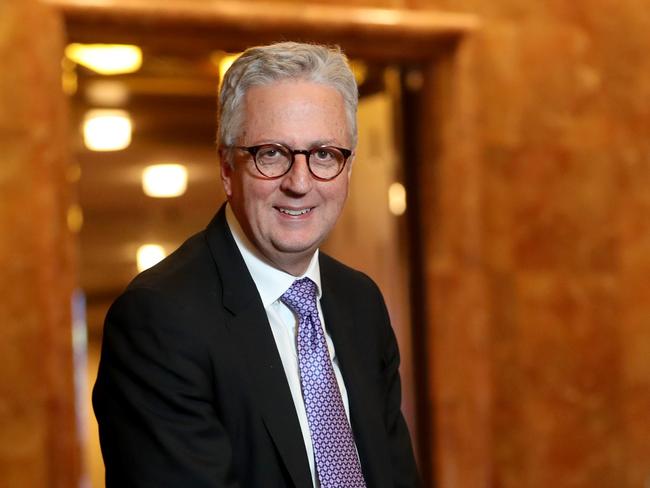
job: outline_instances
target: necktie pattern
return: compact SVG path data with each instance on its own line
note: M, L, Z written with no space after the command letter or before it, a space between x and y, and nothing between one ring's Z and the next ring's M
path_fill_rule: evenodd
M330 359L324 332L318 314L316 284L307 277L294 282L292 286L281 296L281 301L297 315L299 320L297 346L302 390L315 457L318 477L322 488L362 488L366 487L356 450L350 425L347 418L341 395Z

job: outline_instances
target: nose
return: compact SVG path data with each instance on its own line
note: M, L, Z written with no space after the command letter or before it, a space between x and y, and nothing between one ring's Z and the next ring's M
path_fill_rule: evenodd
M297 154L295 157L294 162L290 170L283 178L281 184L282 191L290 192L296 194L306 194L311 190L313 183L313 179L309 170L306 156L302 154Z

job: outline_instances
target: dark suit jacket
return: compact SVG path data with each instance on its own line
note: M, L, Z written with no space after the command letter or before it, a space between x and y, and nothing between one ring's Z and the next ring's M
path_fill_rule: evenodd
M164 261L135 278L111 308L106 318L99 370L92 401L98 422L108 488L148 487L152 488L247 487L312 487L312 483L305 448L290 391L261 299L227 226L223 207L204 232L194 235ZM348 393L352 428L368 488L417 487L417 476L409 436L400 409L399 355L382 296L372 280L321 253L322 305L326 325L330 331Z

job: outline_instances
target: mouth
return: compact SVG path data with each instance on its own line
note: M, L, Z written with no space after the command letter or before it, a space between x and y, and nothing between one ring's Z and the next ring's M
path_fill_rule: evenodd
M306 215L312 211L314 207L311 207L299 209L294 209L283 207L274 207L281 213L289 216L296 217Z

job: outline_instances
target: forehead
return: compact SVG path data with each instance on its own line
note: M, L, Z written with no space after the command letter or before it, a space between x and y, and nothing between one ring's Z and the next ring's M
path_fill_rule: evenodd
M271 84L251 87L244 96L242 135L245 144L250 145L266 142L281 142L291 145L305 144L316 142L328 142L349 145L349 133L343 97L334 87L307 81L284 81Z

